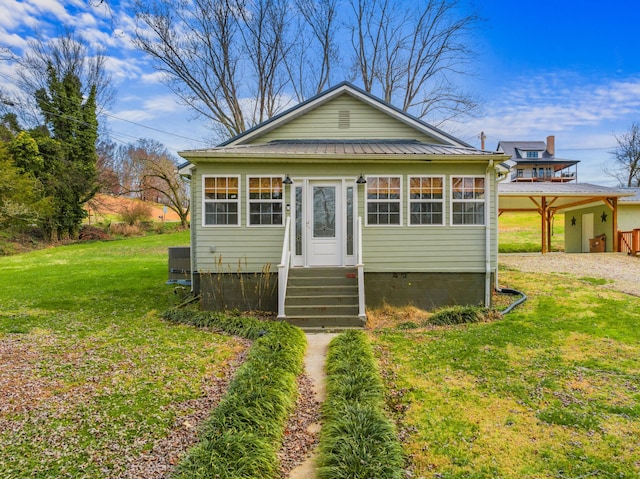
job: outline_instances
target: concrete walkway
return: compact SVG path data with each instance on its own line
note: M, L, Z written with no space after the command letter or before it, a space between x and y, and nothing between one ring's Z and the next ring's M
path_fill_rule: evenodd
M307 375L311 380L313 384L313 391L317 402L323 403L326 397L326 385L325 383L326 377L324 368L329 342L338 335L334 333L307 333L306 337L308 342L307 349L305 356L305 371ZM315 466L317 451L314 450L308 458L301 464L291 471L288 479L316 479ZM320 428L320 423L315 423L309 426L310 432L318 432Z

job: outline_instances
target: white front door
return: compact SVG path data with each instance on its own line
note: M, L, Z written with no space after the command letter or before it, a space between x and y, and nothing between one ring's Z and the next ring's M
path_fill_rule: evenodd
M342 183L338 181L309 181L307 192L306 236L308 240L307 249L308 256L307 261L308 266L340 266L344 264L343 253Z

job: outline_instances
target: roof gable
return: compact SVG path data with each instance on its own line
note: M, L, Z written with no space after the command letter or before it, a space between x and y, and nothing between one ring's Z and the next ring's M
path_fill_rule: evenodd
M464 142L371 95L349 83L344 82L294 107L219 145L220 146L235 146L269 142L273 140L322 139L414 139L429 143L466 147L471 146Z
M502 141L498 143L497 151L502 151L507 155L512 157L512 159L521 159L526 157L526 153L522 154L524 152L531 151L542 152L541 158L552 158L546 151L547 147L544 141Z

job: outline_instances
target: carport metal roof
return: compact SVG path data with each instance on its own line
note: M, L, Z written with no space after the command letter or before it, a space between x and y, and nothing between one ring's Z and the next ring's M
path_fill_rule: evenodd
M506 212L537 212L541 215L542 237L542 253L544 254L550 250L551 240L551 221L557 212L584 205L603 203L611 209L613 218L612 225L613 249L617 252L617 209L619 197L633 196L633 192L626 190L584 183L556 183L548 182L526 183L513 182L515 183L502 183L498 184L499 202L499 214Z

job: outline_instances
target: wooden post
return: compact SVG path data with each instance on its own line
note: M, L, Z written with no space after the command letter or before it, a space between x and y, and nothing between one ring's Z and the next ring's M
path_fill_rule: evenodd
M618 211L617 204L619 198L615 197L611 199L612 201L613 218L612 223L612 235L613 239L612 252L619 252L618 233L617 235L618 227L618 220L617 215Z
M541 199L540 212L542 221L541 224L542 231L541 232L542 240L541 251L542 255L547 253L547 234L548 230L547 205L546 197L543 196Z
M639 251L640 253L640 229L634 229L632 232L632 254L634 255L638 254Z
M553 251L551 246L552 242L552 229L551 225L554 215L554 211L550 209L547 214L547 251L549 252Z

